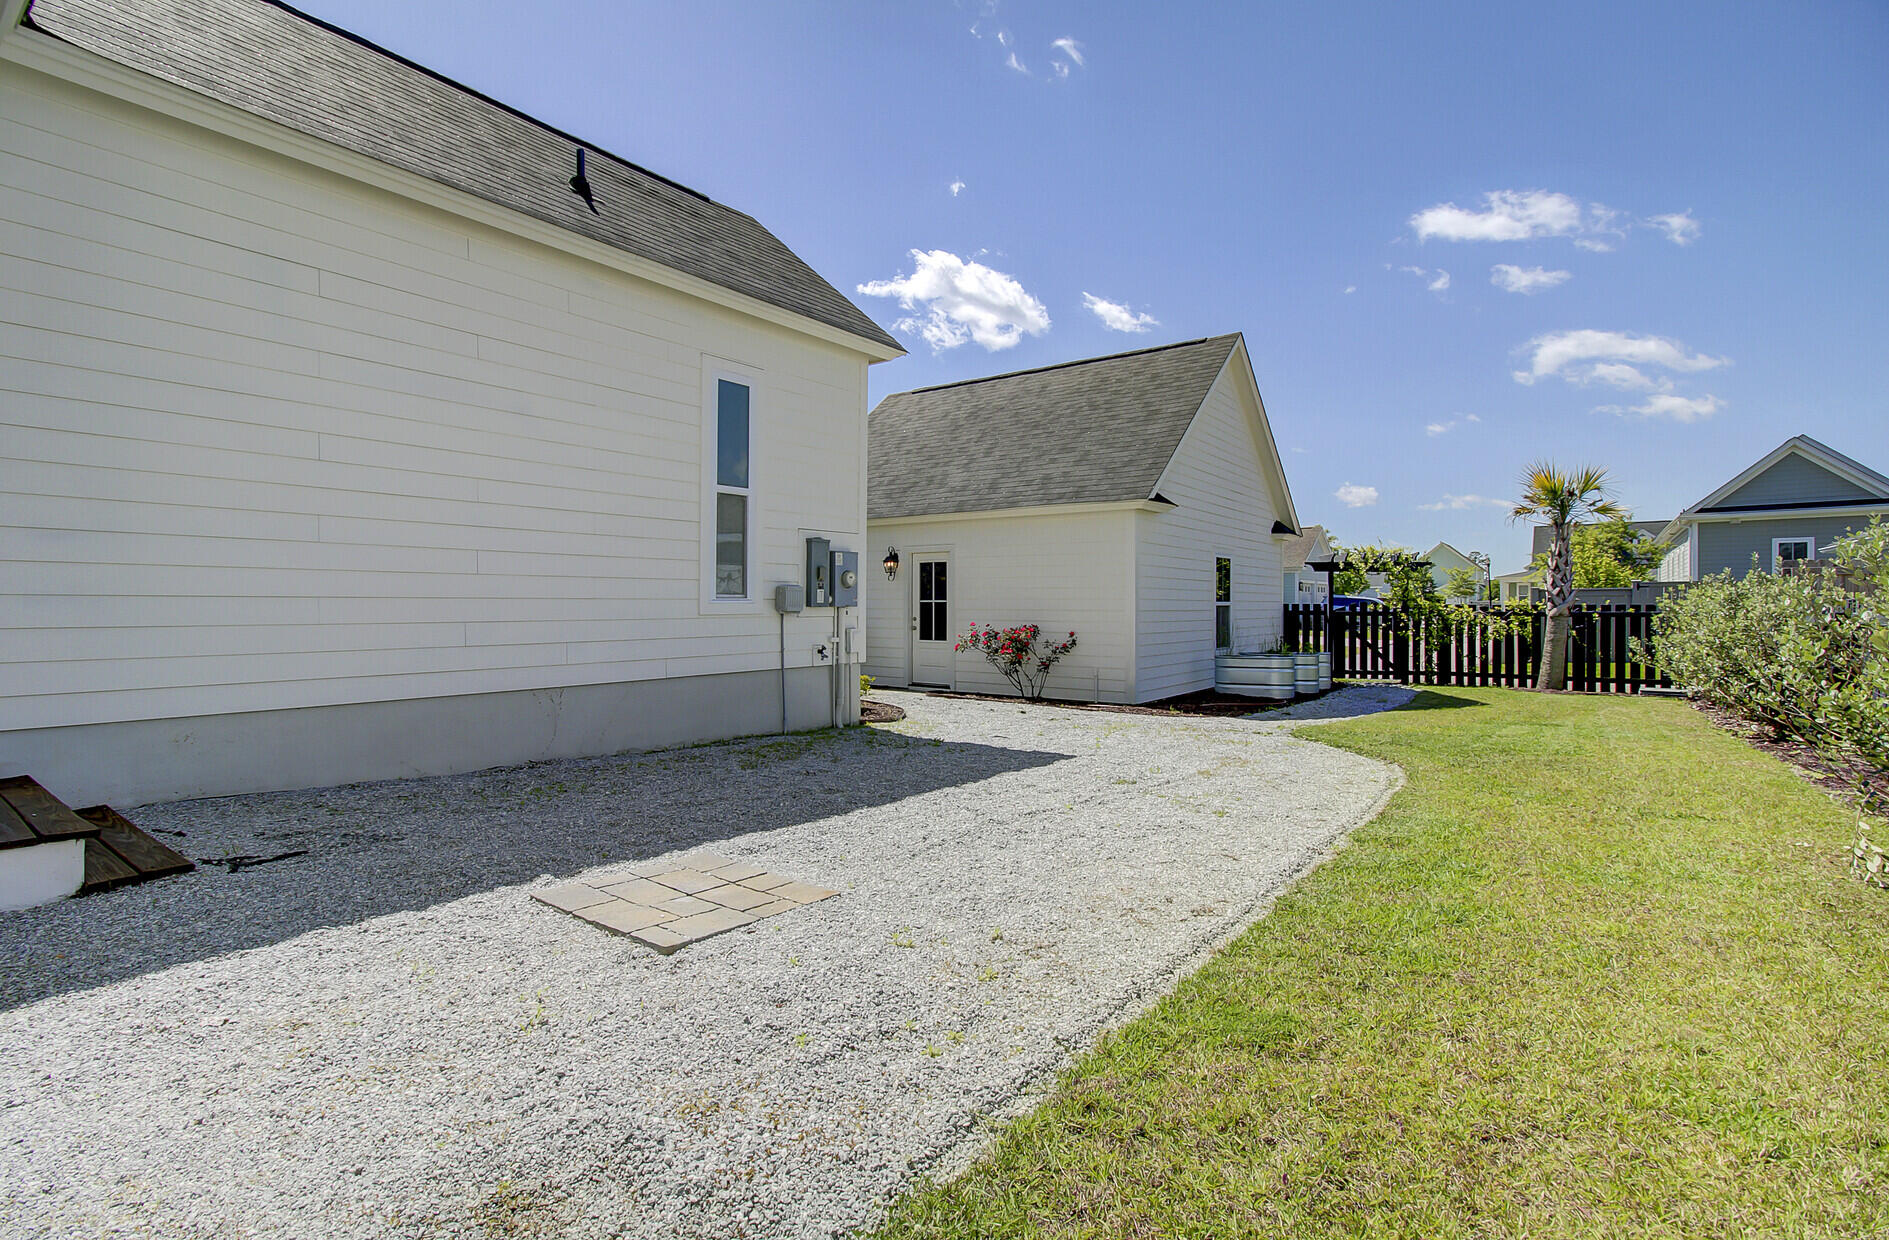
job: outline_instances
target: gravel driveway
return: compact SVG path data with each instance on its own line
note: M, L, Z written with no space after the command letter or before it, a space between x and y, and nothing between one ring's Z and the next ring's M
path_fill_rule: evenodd
M0 1230L10 1236L824 1236L865 1225L914 1174L954 1166L1001 1114L1107 1026L1154 998L1383 802L1398 778L1391 768L1299 738L1281 724L1114 714L899 695L910 717L893 725L415 780L147 807L132 816L198 858L306 853L233 873L221 868L1 917ZM545 883L700 848L840 890L839 896L662 956L527 898Z

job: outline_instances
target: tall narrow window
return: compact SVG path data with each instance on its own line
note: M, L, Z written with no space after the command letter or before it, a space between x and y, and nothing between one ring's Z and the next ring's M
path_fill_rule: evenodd
M1232 645L1231 626L1231 561L1227 558L1216 558L1215 644L1217 649L1230 649Z
M715 595L722 598L741 598L747 596L751 506L750 499L751 390L747 385L721 378L717 384L716 431L715 559L714 563Z

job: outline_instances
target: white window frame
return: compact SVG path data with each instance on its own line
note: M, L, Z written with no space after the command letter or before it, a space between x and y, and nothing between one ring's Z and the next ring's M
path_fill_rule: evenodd
M753 609L759 596L756 583L762 560L759 533L765 528L761 519L760 491L764 475L762 463L764 396L760 368L703 355L702 425L700 602L704 614ZM748 474L747 488L723 487L718 478L719 436L719 387L724 380L745 386L749 389ZM747 498L744 543L746 552L745 593L736 597L716 593L717 497L724 492L742 494Z
M1772 571L1775 573L1781 570L1782 562L1779 552L1782 545L1789 544L1801 544L1805 546L1806 553L1802 560L1807 562L1815 559L1816 551L1815 538L1807 536L1791 536L1772 539Z
M1233 558L1229 556L1216 556L1214 561L1213 576L1215 651L1231 651L1236 645L1233 628ZM1227 599L1223 602L1219 597L1219 565L1223 560L1227 565ZM1219 615L1222 608L1226 609L1227 621L1226 625L1227 645L1219 645Z

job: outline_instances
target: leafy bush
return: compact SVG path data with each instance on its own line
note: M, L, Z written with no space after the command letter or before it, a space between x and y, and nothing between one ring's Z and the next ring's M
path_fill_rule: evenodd
M1004 676L1025 700L1040 701L1051 668L1077 646L1077 636L1073 630L1061 641L1043 640L1039 626L1031 624L1002 629L973 624L970 629L959 637L954 649L958 651L977 650Z
M874 678L862 673L859 678L860 684L860 693L862 697L869 693L874 682Z
M1889 596L1889 527L1873 525L1838 542L1835 556L1842 571L1776 575L1755 571L1739 580L1722 573L1663 600L1653 627L1658 661L1674 681L1728 712L1770 728L1774 736L1811 743L1837 766L1862 772L1889 771L1889 618L1882 609Z

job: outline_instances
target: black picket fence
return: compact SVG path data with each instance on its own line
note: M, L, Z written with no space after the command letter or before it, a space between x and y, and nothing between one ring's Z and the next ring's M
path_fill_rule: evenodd
M1472 686L1533 686L1538 672L1544 617L1538 612L1514 613L1491 607L1476 608L1472 620L1458 627L1421 613L1403 621L1398 610L1385 603L1338 609L1330 619L1334 677L1357 679L1390 679L1409 684ZM1578 606L1571 615L1566 688L1585 692L1634 693L1644 687L1670 687L1671 681L1653 665L1636 657L1634 638L1651 646L1654 605ZM1287 604L1284 637L1288 650L1327 650L1327 618L1324 604ZM1500 633L1499 616L1510 631Z

